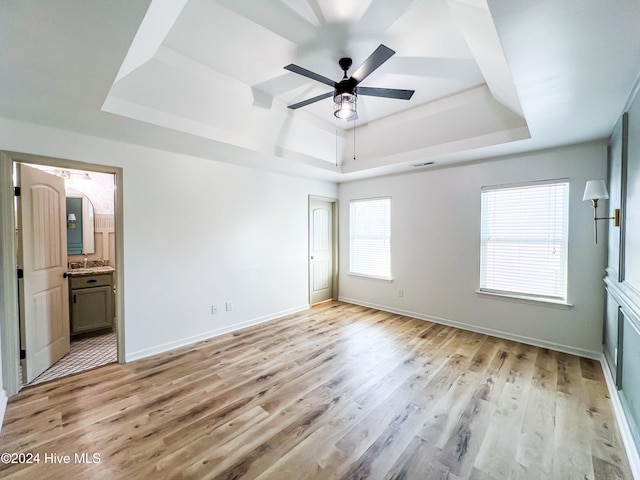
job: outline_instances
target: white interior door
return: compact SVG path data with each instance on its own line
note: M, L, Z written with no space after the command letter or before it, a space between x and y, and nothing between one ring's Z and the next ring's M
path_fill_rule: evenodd
M328 201L309 199L309 229L310 273L310 303L314 304L331 299L333 295L333 203Z
M22 348L26 354L23 371L23 381L27 384L69 352L70 344L68 289L67 280L64 275L67 269L66 210L64 179L18 163L18 183L21 188L17 209L18 223L18 263L24 273L21 289L20 315Z

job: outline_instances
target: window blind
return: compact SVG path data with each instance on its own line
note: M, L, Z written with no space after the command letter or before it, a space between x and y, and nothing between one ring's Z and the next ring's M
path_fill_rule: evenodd
M350 201L350 273L365 276L388 279L391 277L390 260L390 211L391 197L370 199L354 200Z
M502 187L484 187L481 193L481 260L480 291L539 297L557 300L566 300L567 294L568 222L568 202L569 184L566 180L543 183Z

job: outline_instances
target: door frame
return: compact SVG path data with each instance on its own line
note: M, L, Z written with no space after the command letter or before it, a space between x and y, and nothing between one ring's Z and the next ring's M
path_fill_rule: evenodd
M309 235L312 221L311 214L310 205L313 200L321 201L331 203L332 207L332 270L332 300L338 300L338 257L338 199L336 198L313 195L308 195L307 212L308 221L307 230L307 247L308 251L307 260L308 298L309 305L311 305L311 296L312 288L310 276L311 276L311 239Z
M20 390L20 353L19 320L16 246L17 237L14 202L14 181L13 177L14 163L27 163L113 174L115 178L115 190L114 201L115 219L116 289L115 296L117 335L117 357L119 363L125 363L125 338L124 279L123 200L123 168L15 152L0 151L0 213L3 220L0 229L0 276L2 283L0 290L0 336L2 375L2 385L7 397L14 395Z

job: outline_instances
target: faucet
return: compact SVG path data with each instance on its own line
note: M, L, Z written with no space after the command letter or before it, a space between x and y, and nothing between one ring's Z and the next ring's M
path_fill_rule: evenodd
M88 258L86 254L85 255L83 261L83 267L86 268L87 268L88 264Z

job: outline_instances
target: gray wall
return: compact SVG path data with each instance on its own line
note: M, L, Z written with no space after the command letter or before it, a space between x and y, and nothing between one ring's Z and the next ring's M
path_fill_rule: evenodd
M606 252L605 242L594 245L591 203L581 201L586 180L606 179L606 142L595 142L456 167L435 169L407 175L390 176L339 185L340 217L340 298L347 300L526 342L597 358L602 350L602 329L604 305L602 282ZM568 177L570 184L568 301L571 308L498 298L478 293L480 258L480 190L482 186L515 183ZM348 275L348 208L350 199L386 196L392 196L391 241L393 281L387 282ZM602 238L606 238L606 225L602 225ZM404 296L398 297L398 290L403 290Z
M621 227L610 229L607 275L605 279L607 292L607 302L604 337L604 349L606 361L615 380L621 402L630 427L631 434L640 452L640 362L640 95L632 96L611 137L609 147L609 184L611 208L621 208Z

